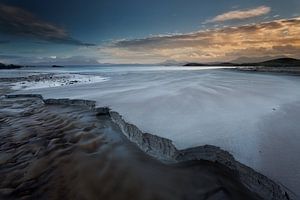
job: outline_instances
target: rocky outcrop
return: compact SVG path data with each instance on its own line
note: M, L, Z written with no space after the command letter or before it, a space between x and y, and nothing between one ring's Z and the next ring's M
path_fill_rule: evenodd
M176 158L178 151L174 145L173 144L171 140L154 135L148 133L144 133L136 126L132 124L126 122L119 113L112 111L110 111L110 115L113 121L121 128L122 132L126 135L128 139L138 145L143 151L152 156L162 161L167 162L176 162Z
M124 134L129 140L137 145L143 151L161 161L167 163L174 163L201 160L205 160L219 163L232 170L238 175L242 183L251 191L266 199L283 200L296 199L293 193L282 186L276 183L265 176L257 172L243 164L235 160L233 156L229 152L225 151L218 147L210 145L206 145L182 150L178 150L174 145L171 140L148 133L144 133L136 126L125 121L119 113L111 110L107 107L95 107L95 101L76 99L44 99L40 94L19 94L17 95L6 95L6 98L23 98L27 97L32 98L39 98L46 104L51 104L79 106L83 106L93 111L97 115L109 115L113 121L118 125Z
M110 109L111 108L105 107L100 107L93 109L96 111L96 115L109 115Z
M15 95L5 95L6 98L38 98L42 100L45 104L52 105L61 105L80 106L85 106L91 109L95 109L95 105L96 103L95 101L79 99L70 99L66 98L58 99L45 99L39 94L17 94ZM104 108L99 108L102 109Z
M255 171L251 168L237 161L235 163L240 179L245 186L251 191L254 191L265 199L283 199L287 200L292 199L297 199L297 197L290 191L284 186L279 183L276 183L267 177Z
M235 160L233 156L229 152L225 151L218 147L210 145L198 146L200 147L191 148L179 151L178 155L176 159L178 162L182 162L196 160L206 160L219 163L229 168L237 173L241 181L249 190L254 192L260 195L264 199L284 200L293 199L297 199L291 197L295 196L283 186L278 183L276 183L267 177L257 172L251 168Z
M176 159L178 162L182 162L196 160L207 160L215 162L217 162L224 165L233 170L237 169L236 165L236 161L232 155L229 152L225 151L218 147L211 145L206 145L202 146L180 150Z
M18 94L14 95L5 95L6 98L38 98L42 100L44 100L42 95L38 94Z
M80 106L86 106L91 109L94 109L95 107L96 102L94 101L78 99L70 99L66 98L64 99L45 99L43 100L45 104L55 104L53 105L58 104L63 105Z

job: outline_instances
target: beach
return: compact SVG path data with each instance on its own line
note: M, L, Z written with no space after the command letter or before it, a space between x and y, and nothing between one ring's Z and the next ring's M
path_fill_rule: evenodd
M159 132L145 131L143 126L132 122L126 113L111 103L112 107L105 102L101 105L98 100L94 102L97 107L109 106L113 111L90 109L90 104L86 105L87 100L94 100L90 98L81 96L73 92L89 88L93 94L95 84L105 84L106 82L93 83L82 85L67 85L59 87L54 87L56 94L51 96L48 89L25 90L15 93L9 98L2 99L1 113L6 120L0 123L17 124L14 130L20 137L12 135L7 126L2 126L4 141L12 146L16 155L11 157L22 160L26 159L31 163L39 154L44 155L41 163L36 165L46 166L59 158L66 153L61 162L53 162L53 166L49 169L55 187L45 186L51 192L44 195L57 195L59 188L69 187L75 182L76 187L86 187L92 182L91 188L105 181L93 177L101 167L98 162L109 157L110 162L118 163L111 166L119 165L121 171L129 174L130 185L133 184L131 190L143 190L139 197L129 196L133 199L153 199L156 195L160 199L181 199L185 197L189 199L206 199L209 192L215 200L220 194L223 199L238 199L242 196L251 199L261 198L261 196L275 195L277 199L285 199L290 192L275 182L236 161L231 154L214 146L206 146L196 145L185 148L180 148L167 137L163 140ZM77 166L81 170L73 173L78 174L89 171L92 178L86 183L78 184L69 173L70 166ZM43 168L28 165L25 171L32 171L39 174L33 177L25 177L15 184L25 185L26 181L34 179L44 173L48 174L48 170ZM67 182L64 186L55 184L59 172L51 171L52 167L71 176L61 182ZM10 156L6 154L12 150L4 145L3 164L5 174L9 170ZM4 180L4 188L2 195L25 195L10 189ZM12 170L16 173L9 173L6 180L11 180L15 178L15 174L24 174L23 170L19 172ZM33 189L39 193L28 192L35 197L42 197L43 189ZM67 100L69 94L64 88L70 90L74 95L71 99L87 99L80 101ZM24 142L24 138L32 140L33 144L38 143L36 149ZM116 195L126 195L121 193L111 194L106 198L118 199ZM66 198L70 198L78 192L71 189ZM118 75L128 78L128 72L118 71ZM41 94L44 96L22 96L22 94ZM143 189L133 189L135 181ZM114 89L107 88L111 91L117 90L125 92L120 86ZM23 148L27 149L32 153L22 155ZM95 196L103 194L100 189L96 189ZM101 73L101 77L108 77L110 72ZM13 170L21 163L14 161ZM109 170L102 176L116 173ZM80 166L86 162L92 162L83 168ZM249 181L250 179L259 180L259 184ZM114 185L115 178L110 178L109 182ZM183 188L179 191L174 191L169 188ZM121 183L115 182L121 188L125 187ZM68 163L71 159L71 164L66 166L61 163ZM39 187L44 184L39 183L33 187ZM49 157L49 151L55 155ZM208 181L212 181L211 184L203 184ZM125 189L123 192L133 195ZM204 140L200 143L210 144ZM94 193L90 191L81 195ZM160 189L153 187L158 184ZM147 71L148 75L155 73ZM27 190L26 186L20 191ZM27 125L23 121L25 116ZM181 180L175 182L173 178ZM154 83L149 81L148 86ZM29 121L32 127L27 126ZM152 179L154 175L159 178ZM59 91L65 91L64 95ZM265 189L272 185L271 189ZM125 97L120 95L121 100ZM62 164L65 168L61 170ZM16 150L16 146L21 148ZM42 171L40 175L37 171ZM111 189L110 185L107 190Z
M28 199L105 200L223 200L259 199L270 200L300 200L300 53L300 0L272 1L211 1L183 0L157 1L129 0L74 1L0 0L0 200Z

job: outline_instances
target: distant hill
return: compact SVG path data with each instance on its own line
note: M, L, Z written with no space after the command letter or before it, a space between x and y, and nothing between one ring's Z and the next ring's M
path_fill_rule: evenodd
M181 63L181 61L171 60L166 60L166 61L159 63L157 63L157 65L170 66L181 66L187 63L187 62L182 61Z
M263 62L271 60L274 60L280 58L287 58L284 56L264 56L260 57L240 57L229 62L234 63L240 64L245 63L254 63Z
M257 66L274 67L300 67L300 61L299 59L289 58L277 58L279 59L275 59L262 62L258 63L252 63Z
M184 64L184 66L208 66L208 64L198 63L186 63L188 64Z
M240 64L233 63L229 62L221 62L217 63L188 63L182 66L240 66Z
M230 62L218 63L188 63L183 66L255 66L260 67L258 66L265 67L300 67L300 61L299 59L289 58L276 58L278 59L274 59L261 62L243 63L234 63Z
M22 67L22 66L10 64L7 65L7 64L0 63L0 69L17 69Z

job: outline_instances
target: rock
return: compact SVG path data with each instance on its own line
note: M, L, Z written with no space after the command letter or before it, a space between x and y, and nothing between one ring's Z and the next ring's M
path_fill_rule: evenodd
M67 105L82 106L86 106L90 108L91 109L95 107L95 103L97 102L93 101L78 99L70 99L67 98L63 99L48 99L44 100L45 104L50 104L63 105Z
M96 115L109 115L110 108L108 107L98 107L94 110L96 111Z
M144 151L148 154L162 161L169 163L174 163L177 155L178 151L174 145L173 144L171 140L154 135L147 133L143 133L139 128L132 124L127 123L118 112L110 111L110 115L113 121L119 126L122 131L127 137L129 140L135 143Z
M5 95L6 98L38 98L42 100L43 100L43 99L42 95L38 94L17 94L15 95Z

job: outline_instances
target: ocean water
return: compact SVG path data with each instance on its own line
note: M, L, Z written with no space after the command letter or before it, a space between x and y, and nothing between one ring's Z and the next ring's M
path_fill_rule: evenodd
M27 90L26 93L39 93L48 98L79 98L95 100L99 106L108 106L123 115L124 119L138 126L141 130L171 139L178 148L182 149L207 144L216 145L232 153L236 159L286 186L300 195L300 163L299 159L300 151L300 76L275 75L263 73L240 72L216 68L214 69L202 67L165 67L161 66L127 67L116 66L88 67L81 67L51 68L32 68L23 69L23 74L35 72L75 73L100 76L108 79L107 81L88 84L57 87L32 90Z

